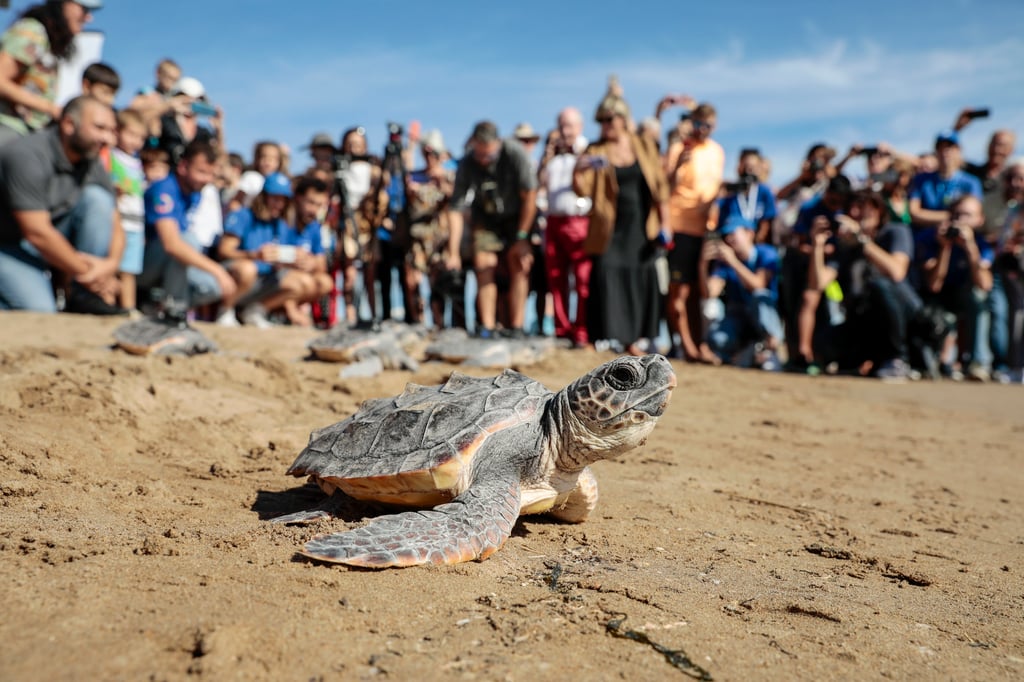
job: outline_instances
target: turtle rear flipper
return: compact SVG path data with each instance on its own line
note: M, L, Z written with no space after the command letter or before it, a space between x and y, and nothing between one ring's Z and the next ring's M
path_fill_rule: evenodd
M501 547L510 535L520 510L520 488L518 476L476 483L451 502L429 510L409 512L380 517L360 528L341 533L319 536L308 542L302 554L323 561L372 568L403 567L428 563L449 564L487 558Z

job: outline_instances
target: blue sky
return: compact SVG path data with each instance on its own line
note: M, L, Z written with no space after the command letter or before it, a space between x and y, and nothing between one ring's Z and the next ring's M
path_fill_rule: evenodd
M318 130L338 134L350 125L365 125L373 151L384 146L386 121L420 120L424 129L439 127L450 147L458 147L478 119L491 118L508 134L520 120L546 132L561 107L574 104L584 111L589 136L597 134L591 119L610 73L618 74L637 119L650 113L661 94L680 91L715 104L719 111L718 141L726 148L729 173L742 146L759 146L773 161L773 185L787 182L809 144L823 140L844 150L855 140L869 145L883 140L914 154L930 147L936 131L949 126L963 106L990 106L993 118L976 122L962 135L966 157L981 160L989 134L998 127L1024 132L1024 1L969 0L826 2L596 2L577 8L565 3L300 2L181 0L169 3L108 0L91 27L106 33L105 59L120 71L125 85L118 103L126 104L135 88L152 83L156 61L169 55L204 83L212 100L227 110L228 146L248 157L256 139L276 139L292 146L300 170L307 162L299 148ZM15 1L6 21L30 3Z

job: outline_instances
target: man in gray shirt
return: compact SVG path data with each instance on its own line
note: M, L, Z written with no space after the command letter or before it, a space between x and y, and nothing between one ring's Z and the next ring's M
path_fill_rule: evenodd
M514 140L502 140L493 122L483 121L475 126L469 144L469 152L460 160L448 212L450 231L446 264L449 270L461 270L459 251L463 230L463 212L469 191L473 190L473 200L470 212L474 259L473 265L478 287L478 334L484 338L493 335L497 319L498 292L496 277L500 265L506 265L509 281L508 308L508 328L513 335L522 335L533 255L529 238L536 211L537 182L529 157L521 145Z
M67 103L57 124L12 142L0 149L0 308L56 312L56 304L49 273L54 270L67 274L73 281L69 302L75 302L74 311L107 314L123 312L111 303L118 288L116 275L124 246L124 236L115 207L113 186L99 158L101 147L115 143L116 121L112 108L91 97L83 95Z

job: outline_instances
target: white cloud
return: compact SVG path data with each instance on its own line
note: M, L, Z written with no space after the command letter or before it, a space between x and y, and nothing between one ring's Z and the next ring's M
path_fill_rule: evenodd
M398 49L304 58L302 68L293 60L279 60L240 72L224 66L205 75L208 90L217 93L228 108L231 139L245 150L253 138L273 136L298 145L318 128L336 133L355 122L367 126L373 141L383 142L383 121L421 119L425 127L440 127L450 146L457 147L477 118L493 117L506 132L518 121L527 120L540 130L550 127L558 110L572 103L588 113L602 95L608 73L617 73L638 118L648 114L661 94L680 91L714 102L719 110L719 137L731 155L742 145L759 144L775 157L776 182L793 172L807 145L822 138L840 147L856 142L888 141L911 152L929 147L936 131L949 125L963 106L991 106L995 117L967 132L964 145L970 157L982 153L986 134L996 125L1024 131L1024 43L1020 40L904 51L870 42L827 41L824 35L808 25L810 50L794 47L790 54L760 59L738 40L725 41L721 52L703 57L650 57L554 64L544 69L525 69L514 63L499 66L454 58L456 52Z

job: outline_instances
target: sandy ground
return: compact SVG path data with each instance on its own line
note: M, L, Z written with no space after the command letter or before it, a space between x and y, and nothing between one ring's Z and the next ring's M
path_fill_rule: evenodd
M940 384L885 385L869 380L796 377L677 365L681 385L647 446L624 459L596 464L603 497L594 518L578 526L522 517L506 547L484 562L375 572L320 565L297 557L295 551L311 534L357 525L380 508L360 507L347 520L319 521L311 527L273 525L264 519L316 505L322 495L283 473L313 430L344 418L364 399L399 393L407 380L438 382L451 367L426 363L416 375L391 371L375 379L340 380L337 366L303 359L310 331L202 328L222 345L223 354L186 359L137 358L109 349L112 320L0 313L0 680L360 679L599 680L683 679L684 674L721 680L919 679L968 680L1020 679L1024 674L1024 392L1018 387ZM609 357L591 352L563 351L526 372L555 390Z

